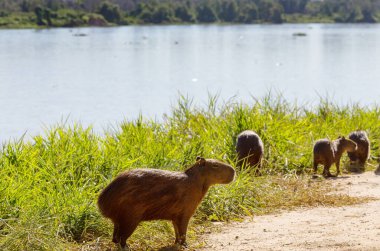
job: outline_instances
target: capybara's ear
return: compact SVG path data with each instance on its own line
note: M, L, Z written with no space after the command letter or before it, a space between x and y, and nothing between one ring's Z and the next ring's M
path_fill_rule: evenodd
M343 136L340 138L345 139L345 137Z
M199 162L200 165L204 165L206 161L205 158L198 156L197 155L196 161Z
M341 139L343 137L339 135L338 138L339 139Z

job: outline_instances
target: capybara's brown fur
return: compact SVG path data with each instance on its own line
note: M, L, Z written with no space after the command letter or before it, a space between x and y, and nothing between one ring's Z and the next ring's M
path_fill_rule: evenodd
M118 243L124 248L126 245L126 241L134 231L140 222L160 219L172 221L174 228L176 238L175 243L182 245L186 245L186 235L188 223L194 212L211 185L218 184L226 184L231 182L234 178L235 172L233 168L229 165L217 160L197 157L196 162L184 172L176 172L154 169L139 169L123 172L112 181L101 193L98 199L98 206L102 214L106 217L111 219L114 225L113 242Z
M237 137L236 149L237 155L237 165L239 166L246 165L251 167L256 165L259 167L261 166L261 162L264 152L264 146L262 141L258 134L251 130L247 130L240 133Z
M340 159L342 155L345 151L349 152L356 151L357 147L356 143L351 140L344 137L339 137L337 140L331 141L327 139L323 139L316 141L313 149L314 161L313 165L314 173L318 172L317 171L318 164L324 165L324 169L323 174L326 177L331 177L330 169L331 165L335 163L337 171L336 177L340 174Z
M357 144L357 150L353 152L348 152L348 158L349 156L351 162L358 162L359 165L363 167L368 159L369 159L370 151L370 142L366 132L364 131L354 131L349 134L349 138Z

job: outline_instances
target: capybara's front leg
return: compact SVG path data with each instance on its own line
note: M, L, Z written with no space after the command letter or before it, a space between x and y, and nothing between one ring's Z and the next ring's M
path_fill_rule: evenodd
M339 160L335 163L336 167L336 178L340 173L340 161Z
M126 246L126 241L132 234L138 225L139 221L133 220L132 221L128 220L125 220L120 223L119 228L120 241L120 245L124 250Z
M186 247L187 245L186 240L186 236L188 224L191 216L190 217L186 216L181 216L179 220L177 224L178 224L178 242L176 239L176 243L180 244L181 245Z

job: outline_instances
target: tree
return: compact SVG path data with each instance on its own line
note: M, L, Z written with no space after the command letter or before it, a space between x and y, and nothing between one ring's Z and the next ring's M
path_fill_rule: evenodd
M373 11L370 9L366 9L362 10L362 12L363 18L359 21L363 22L368 23L376 23L377 21L376 17L374 15Z
M221 10L219 16L220 19L227 22L232 22L236 20L238 16L238 8L237 4L235 0L231 0L229 1L223 1L221 4Z
M272 0L264 0L259 3L259 15L260 19L267 22L278 23L282 23L282 15L283 11L282 7L279 3Z
M248 23L252 23L258 20L259 16L258 8L257 8L256 4L252 3L250 3L245 5L240 8L241 10L238 19L239 22Z
M376 23L377 21L376 17L375 16L376 12L375 11L375 5L373 1L366 0L362 0L360 3L360 5L362 12L362 19L358 21L361 21L359 22L372 23Z
M271 13L270 17L270 21L274 23L277 23L278 24L283 22L282 15L282 9L277 6L273 6L275 7L272 7L270 13Z
M45 23L43 19L44 19L43 16L44 16L44 12L41 6L36 6L35 10L34 10L37 20L37 25L45 25Z
M115 23L119 23L121 19L121 12L119 7L117 4L113 4L109 2L103 2L100 6L98 13L102 15L108 22Z
M26 0L23 0L20 4L20 8L22 12L29 12L30 10L30 2Z
M204 2L196 8L197 12L197 20L200 22L205 23L209 23L217 21L218 19L214 9L213 9L209 3L210 2Z
M186 5L180 5L175 8L175 17L180 20L184 22L194 22L195 20L195 15L193 11Z
M154 10L151 21L154 23L159 23L170 22L174 20L175 19L173 10L170 6L166 5L160 5Z
M284 10L285 13L289 14L300 13L304 13L305 9L306 6L309 1L310 0L279 0L279 2L282 6Z
M51 10L47 8L45 8L44 11L44 17L46 21L48 26L52 26L51 15Z
M45 6L50 9L55 11L64 7L63 4L65 2L58 0L46 0L46 4Z

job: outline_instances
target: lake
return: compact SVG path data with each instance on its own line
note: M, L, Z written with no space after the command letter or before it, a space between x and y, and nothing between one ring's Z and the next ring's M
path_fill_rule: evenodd
M380 35L380 25L314 24L285 24L281 25L190 25L156 26L131 26L107 28L89 28L22 30L0 30L0 142L21 137L26 131L27 135L35 135L62 121L80 121L84 126L93 125L95 132L100 132L125 120L136 119L140 113L147 118L161 120L164 113L170 113L172 105L176 104L180 93L193 98L196 105L205 105L209 94L218 94L221 102L234 97L237 101L252 102L252 96L259 98L271 91L280 92L290 101L318 105L319 98L329 96L339 104L357 102L363 105L374 105L380 97ZM302 32L307 36L294 36Z

